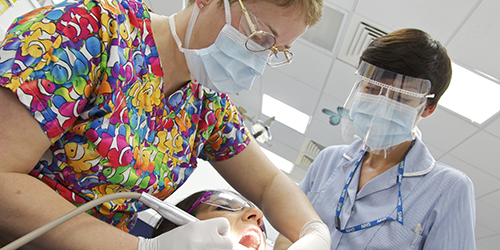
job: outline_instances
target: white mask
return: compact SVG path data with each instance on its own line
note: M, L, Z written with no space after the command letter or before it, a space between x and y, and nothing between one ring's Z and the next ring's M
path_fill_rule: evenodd
M220 32L213 44L206 48L198 49L188 49L190 37L200 9L195 5L186 31L185 44L186 48L183 48L180 40L176 33L174 16L169 16L169 22L172 34L178 46L180 51L184 53L191 76L191 80L211 89L222 93L231 94L251 89L255 77L262 75L265 69L270 51L266 50L262 52L252 52L246 49L245 44L247 37L241 33L231 25L231 17L230 8L228 0L224 0L226 23Z
M351 111L351 118L353 121L355 130L357 135L364 140L365 144L373 151L386 150L403 142L410 141L414 139L413 129L417 118L423 106L416 107L412 107L393 100L381 95L373 95L361 93L357 93Z

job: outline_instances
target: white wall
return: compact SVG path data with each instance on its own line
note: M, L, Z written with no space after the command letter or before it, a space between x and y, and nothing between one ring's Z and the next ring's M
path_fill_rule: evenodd
M155 12L155 13L167 16L169 16L182 10L183 6L183 0L143 0L145 4Z

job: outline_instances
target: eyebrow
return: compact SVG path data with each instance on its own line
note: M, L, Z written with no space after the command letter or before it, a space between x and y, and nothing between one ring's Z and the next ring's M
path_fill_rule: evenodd
M278 36L279 38L279 33L274 29L268 25L266 25L270 30L273 34L276 40L277 40ZM292 45L283 45L284 48L288 50L290 50L291 46Z
M262 21L262 23L268 27L275 37L276 40L279 36L279 34L275 29L268 25L263 23ZM290 50L291 46L292 45L283 45L284 48L288 50Z
M273 28L266 24L263 25L265 25L269 28L275 37L279 37L279 33Z

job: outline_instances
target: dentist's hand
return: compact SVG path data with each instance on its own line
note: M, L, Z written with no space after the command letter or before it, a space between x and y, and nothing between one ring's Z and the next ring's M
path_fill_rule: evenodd
M290 250L307 250L311 249L318 250L330 250L331 242L330 233L328 228L322 221L316 220L312 220L304 225L301 231L299 240L298 240L287 249Z
M169 231L151 239L146 239L139 236L138 250L166 250L183 249L187 250L191 249L202 250L211 250L215 249L226 250L232 250L234 247L234 240L230 234L230 226L229 222L226 218L220 217L207 220L192 222Z

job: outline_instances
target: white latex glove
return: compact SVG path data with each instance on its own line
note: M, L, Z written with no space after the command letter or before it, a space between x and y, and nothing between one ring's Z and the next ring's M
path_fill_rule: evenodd
M308 250L312 249L317 250L330 250L331 242L330 233L328 227L322 221L318 220L313 220L306 223L303 227L299 236L300 238L293 244L287 250Z
M224 250L233 250L234 240L230 233L230 226L229 222L226 218L220 217L207 220L192 222L164 233L154 238L150 239L139 237L138 250L187 250L191 249L202 250L211 250L215 249Z

